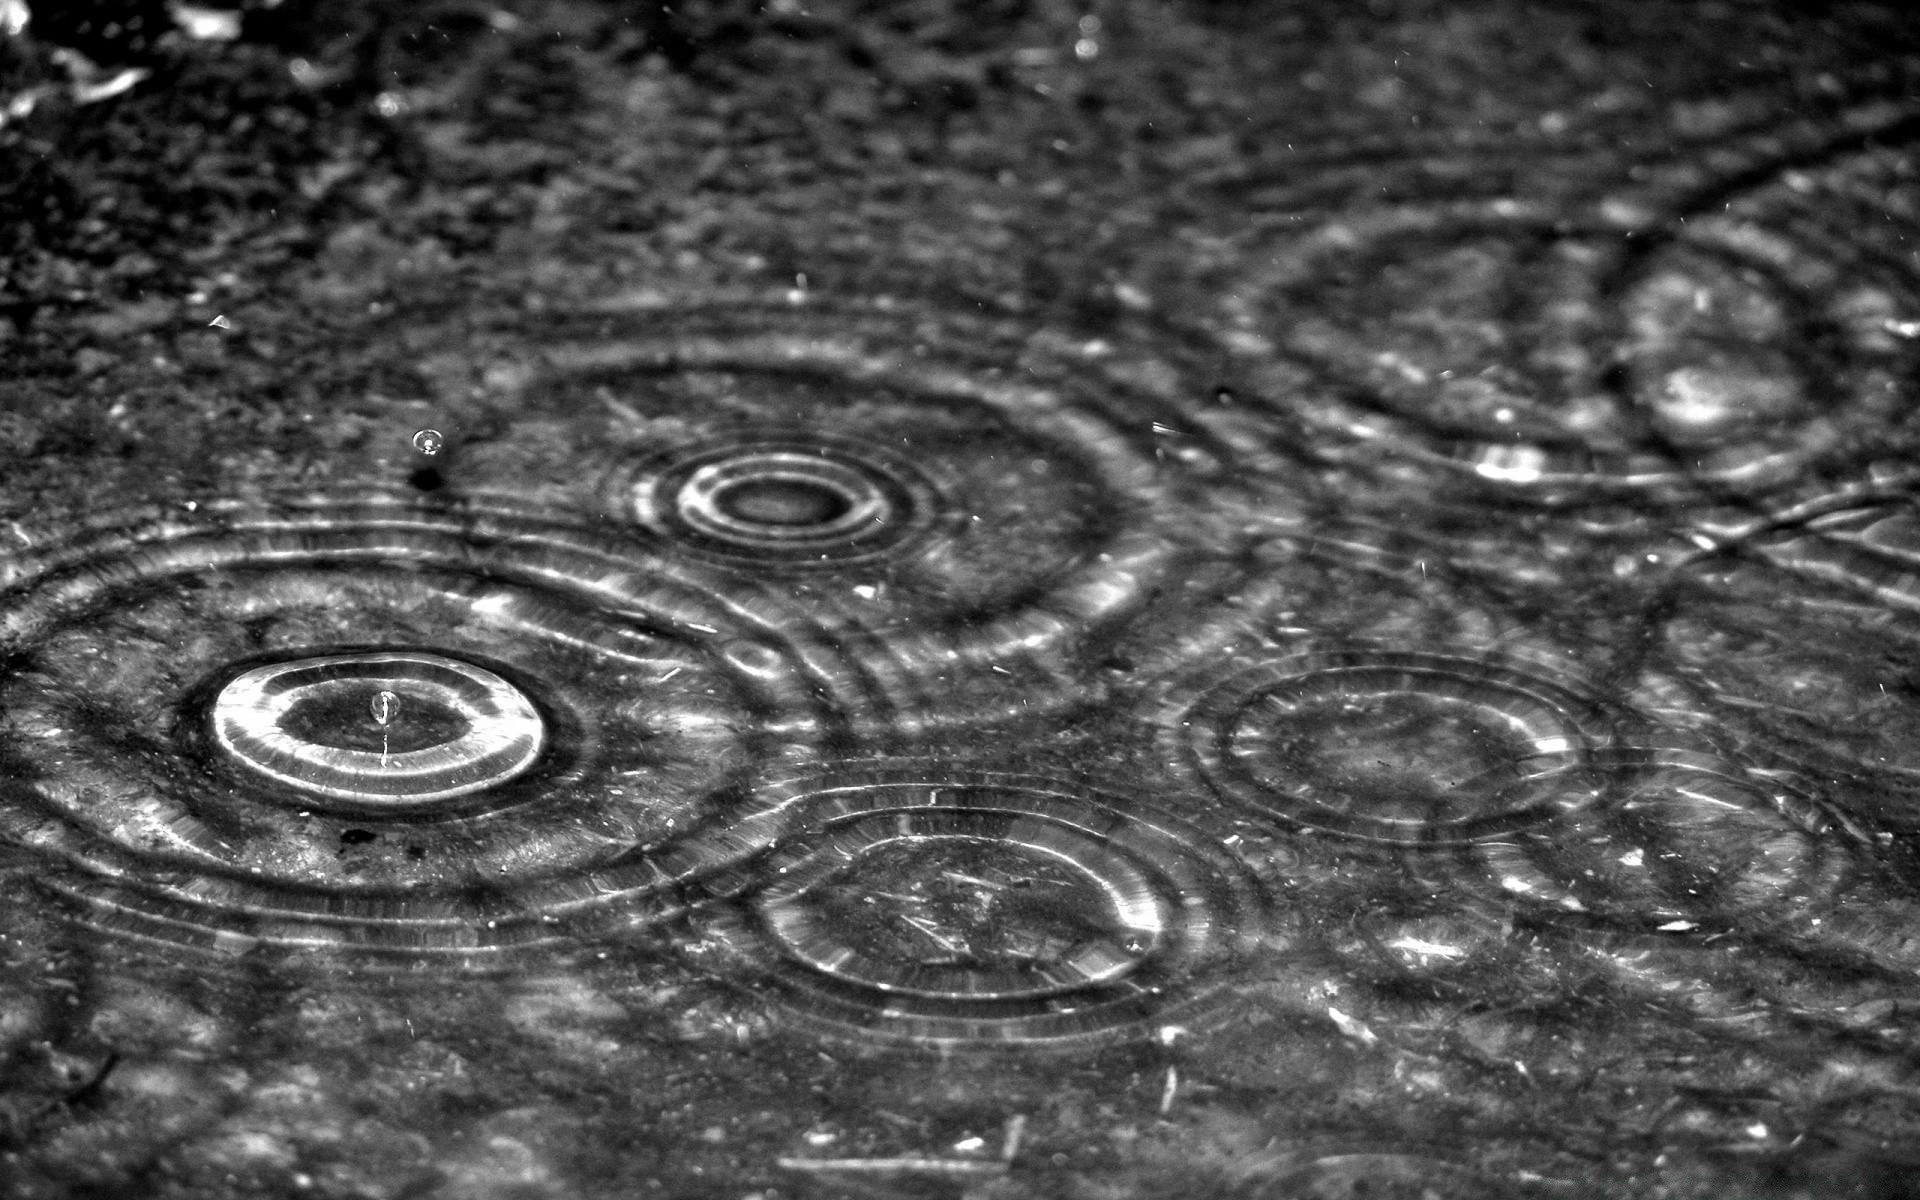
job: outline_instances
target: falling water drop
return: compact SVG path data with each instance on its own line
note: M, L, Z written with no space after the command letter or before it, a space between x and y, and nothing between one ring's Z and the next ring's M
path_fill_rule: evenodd
M393 692L382 690L375 695L370 704L371 713L374 719L382 728L382 743L381 764L382 770L386 768L389 756L389 732L386 728L397 714L398 698Z
M445 446L445 437L440 431L430 428L423 428L415 433L412 438L412 446L421 455L432 457L439 455Z

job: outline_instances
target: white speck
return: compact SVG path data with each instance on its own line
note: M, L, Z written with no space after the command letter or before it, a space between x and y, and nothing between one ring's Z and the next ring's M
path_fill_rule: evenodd
M1902 338L1915 338L1920 337L1920 320L1909 320L1887 319L1883 326L1890 332Z
M803 1139L811 1146L820 1147L830 1144L837 1140L838 1135L830 1131L811 1131L803 1135Z
M1174 1025L1166 1025L1160 1027L1156 1032L1157 1039L1165 1046L1172 1046L1176 1040L1188 1032L1185 1027Z
M219 10L184 4L176 4L171 11L174 21L189 37L197 40L230 41L238 38L241 31L241 15L239 11Z
M657 684L666 682L672 679L684 670L684 666L675 666L664 675L653 682Z
M851 590L857 595L866 600L872 600L878 595L878 588L874 585L856 585Z
M1326 1011L1329 1017L1343 1034L1369 1045L1375 1044L1379 1039L1366 1024L1336 1008L1329 1006Z
M1637 848L1620 857L1619 861L1624 865L1632 867L1641 867L1644 863L1644 849Z
M1746 1127L1745 1131L1750 1137L1758 1139L1766 1139L1769 1135L1769 1131L1767 1126L1763 1123L1757 1122Z
M955 1143L953 1148L956 1152L965 1153L976 1153L982 1151L985 1147L984 1139L978 1136L969 1136Z
M23 0L0 0L0 32L8 36L19 36L27 27L30 21L30 12Z
M513 597L506 593L497 593L482 598L472 603L472 610L485 616L497 617L509 611L513 604Z
M1675 920L1656 927L1661 931L1676 932L1692 930L1698 927L1697 923L1684 920Z
M1431 942L1409 936L1400 938L1387 944L1389 948L1403 950L1418 954L1452 958L1462 957L1467 953L1463 948Z
M1074 48L1075 56L1084 61L1096 57L1099 52L1098 42L1090 38L1083 38L1076 41Z
M693 623L688 623L688 627L694 630L704 633L713 634L718 632L717 628L701 624Z
M406 102L399 94L389 91L378 94L374 100L374 106L379 115L384 118L391 119L396 118L406 111Z
M231 323L228 318L223 315L218 315L209 322L209 327L227 329L231 327Z
M75 85L72 94L76 103L87 104L111 98L127 92L151 73L146 68L130 68L121 71L110 77L98 82Z
M1547 457L1544 452L1535 447L1500 447L1487 449L1485 458L1475 464L1475 472L1485 478L1501 482L1523 484L1536 482L1544 476Z

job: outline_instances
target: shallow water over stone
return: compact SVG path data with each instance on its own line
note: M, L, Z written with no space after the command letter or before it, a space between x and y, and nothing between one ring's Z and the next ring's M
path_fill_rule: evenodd
M378 13L330 0L255 7L227 38L187 15L154 47L35 12L0 48L32 69L18 91L0 71L0 174L49 189L0 283L0 1192L30 1197L1903 1196L1920 1167L1920 42L1872 4L1818 16L1785 7L520 3ZM246 159L164 143L273 129L261 173L165 203L229 206L147 231L152 246L98 248L156 204L111 190ZM62 225L86 189L48 184L115 129L119 175L89 177L117 206Z

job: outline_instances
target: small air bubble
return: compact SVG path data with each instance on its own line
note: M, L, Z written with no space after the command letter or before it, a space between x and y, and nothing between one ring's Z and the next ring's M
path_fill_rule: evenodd
M428 428L417 431L412 437L412 446L420 454L430 457L440 454L445 446L445 437L441 432L435 429Z

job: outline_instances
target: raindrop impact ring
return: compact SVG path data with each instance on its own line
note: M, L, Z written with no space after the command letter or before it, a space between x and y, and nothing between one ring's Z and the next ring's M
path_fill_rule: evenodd
M540 758L546 739L544 722L527 695L492 671L456 659L421 652L372 652L307 658L255 667L234 678L217 694L211 715L215 739L239 764L298 791L368 809L399 810L456 798L497 786L522 774ZM393 694L403 715L407 709L437 711L454 734L434 743L390 752L321 741L297 728L296 709L359 696ZM366 713L366 701L340 707Z

